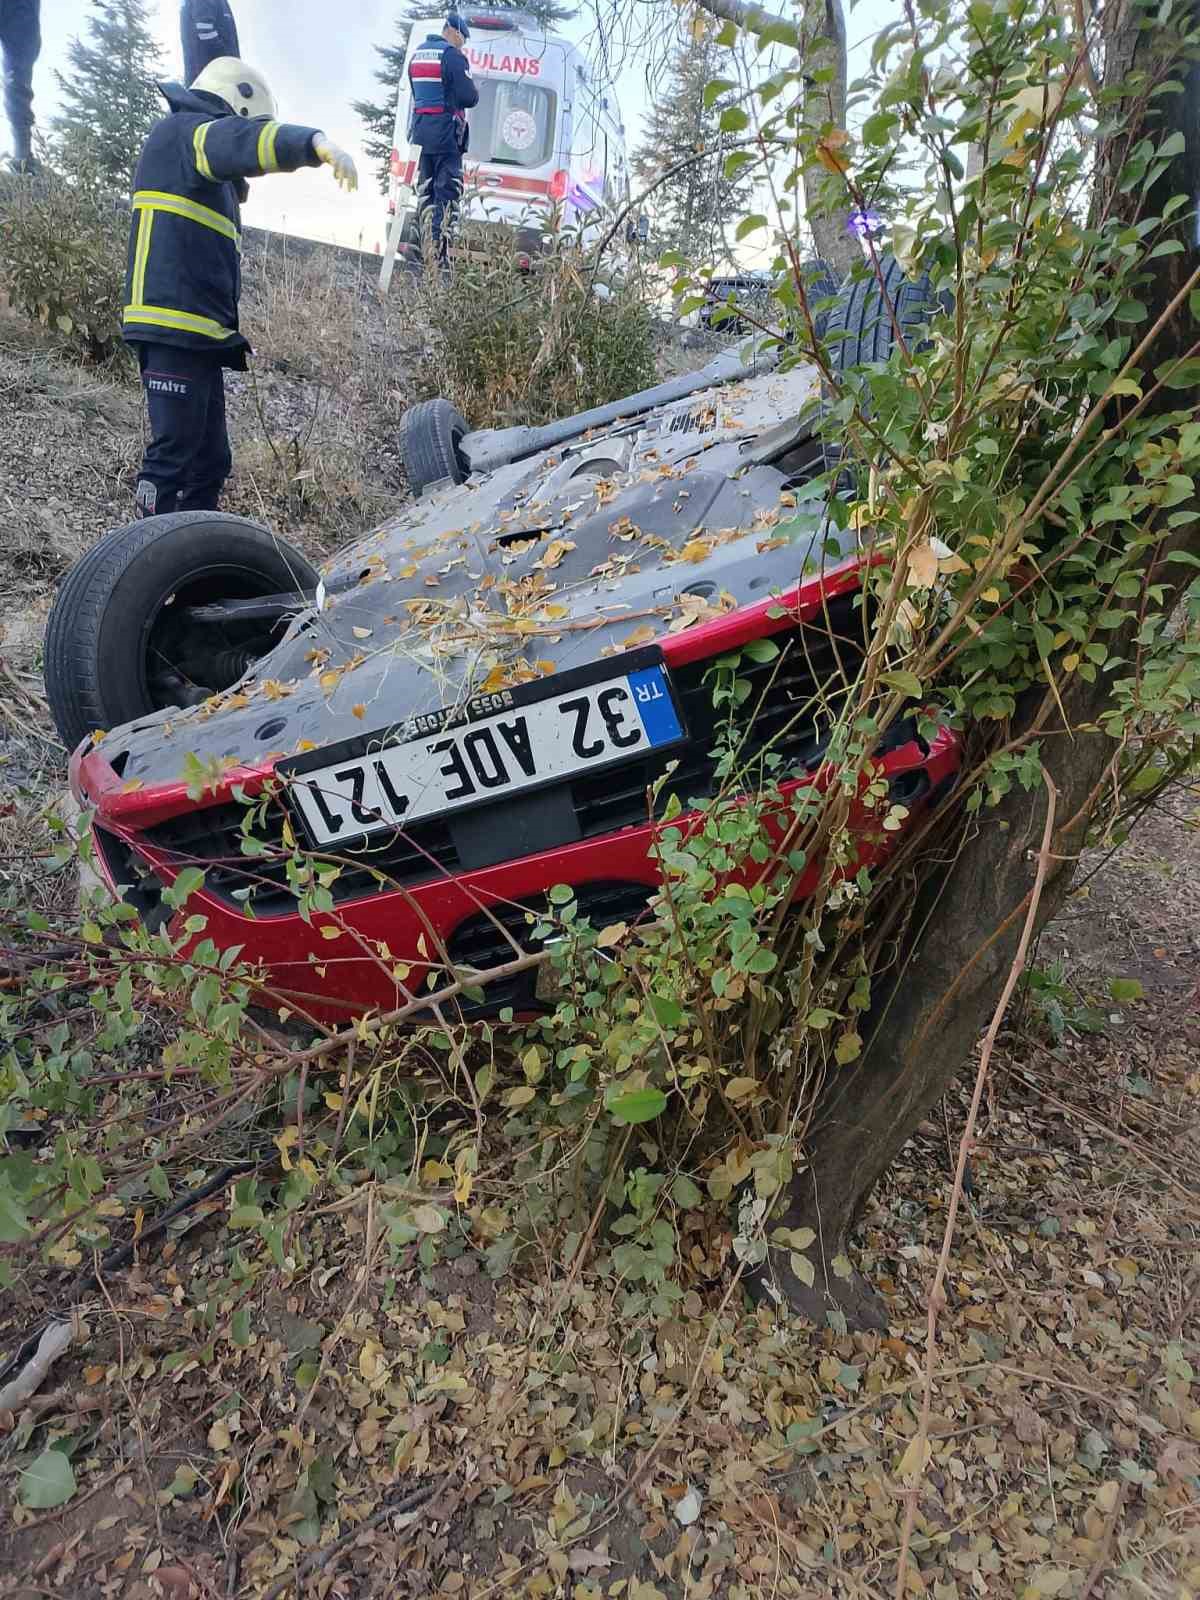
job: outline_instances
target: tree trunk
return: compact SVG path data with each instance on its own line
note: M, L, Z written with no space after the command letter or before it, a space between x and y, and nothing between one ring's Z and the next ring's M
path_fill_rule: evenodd
M804 121L810 128L828 124L844 130L847 112L847 41L842 0L805 0L800 25L801 49L809 70L832 66L834 77L827 83L807 85L804 100ZM818 195L822 169L813 162L804 173L805 216L813 235L816 255L828 264L837 278L842 278L861 257L860 247L847 228L847 212L829 213L820 206ZM786 17L740 0L696 0L701 7L715 17L754 32L770 26L794 26Z
M797 1181L781 1224L814 1229L825 1264L841 1253L873 1186L970 1056L1011 966L1028 902L1045 814L1045 794L1014 789L996 809L958 820L960 848L949 871L918 894L909 956L875 1020L872 1035L857 1068L838 1077L818 1108L810 1139L810 1164ZM1057 709L1042 744L1045 766L1060 792L1052 863L1040 909L1041 923L1051 917L1068 891L1087 826L1117 746L1100 732L1066 731ZM1200 68L1191 68L1183 92L1153 98L1145 123L1098 152L1098 195L1111 196L1124 154L1147 132L1158 142L1178 130L1186 145L1149 196L1148 214L1158 215L1174 194L1200 195ZM818 1263L816 1284L808 1288L784 1268L774 1284L794 1306L820 1321L835 1307L857 1326L884 1326L883 1306L860 1275L840 1276ZM1177 212L1182 251L1155 261L1152 284L1143 289L1150 328L1200 263L1194 205ZM1138 13L1127 7L1108 43L1106 80L1113 84L1125 82L1131 69L1153 70L1163 43L1153 29L1138 30ZM1075 677L1065 707L1069 730L1094 723L1109 699L1107 678L1101 673L1091 686ZM1147 364L1155 368L1185 353L1196 333L1183 312L1159 336ZM1042 701L1033 690L1014 720L1013 733L1029 727ZM1199 522L1178 530L1175 547L1200 553ZM1169 391L1160 396L1157 410L1182 410L1186 397ZM1115 214L1129 217L1139 195L1116 196ZM1181 568L1160 566L1152 581L1173 585ZM1200 23L1200 0L1192 0L1193 27Z

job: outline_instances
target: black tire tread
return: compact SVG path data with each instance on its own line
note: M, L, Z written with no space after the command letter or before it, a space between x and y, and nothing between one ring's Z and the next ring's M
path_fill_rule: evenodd
M48 701L61 737L71 750L90 731L105 728L105 713L92 665L97 651L107 603L117 583L144 551L189 524L212 521L217 513L196 510L145 519L108 531L70 570L58 591L49 616L44 641L43 662ZM250 532L275 554L284 549L302 584L313 570L304 557L255 521L220 513L221 520Z
M842 373L855 365L887 361L896 340L891 305L905 340L937 310L931 279L926 272L911 281L890 252L881 262L882 290L874 274L848 279L827 319L827 334L846 332L831 345L830 360L834 369Z
M468 431L466 421L448 400L437 398L413 405L405 414L400 441L402 462L414 495L420 496L429 485L448 478L455 483L464 482L467 475L456 453L454 439L456 431L460 436Z

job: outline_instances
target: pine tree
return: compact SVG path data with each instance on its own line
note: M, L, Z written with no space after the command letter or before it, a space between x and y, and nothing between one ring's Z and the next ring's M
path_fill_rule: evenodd
M723 97L707 108L704 103L704 87L720 74L719 48L706 33L687 37L675 54L665 92L653 102L646 123L645 140L633 157L632 170L637 184L645 188L677 163L686 163L647 199L647 208L653 220L656 243L687 255L728 255L724 229L743 214L753 181L749 175L727 178L723 172L730 136L720 132L719 121L728 97Z
M365 125L364 150L375 167L381 192L388 192L397 99L413 21L442 15L436 8L416 0L398 17L394 43L373 46L382 63L373 76L383 91L379 99L354 100L352 108ZM575 18L577 11L554 0L488 0L487 11L517 11L529 16L542 27L548 29Z
M95 169L116 188L127 189L143 143L152 125L167 111L155 83L164 70L148 19L148 0L92 0L86 40L76 37L68 48L69 72L57 75L64 110L52 123L57 158L69 168L82 162Z

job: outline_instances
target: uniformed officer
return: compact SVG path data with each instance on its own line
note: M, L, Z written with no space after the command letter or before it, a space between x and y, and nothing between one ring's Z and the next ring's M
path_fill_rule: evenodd
M33 69L41 49L40 22L40 0L0 0L0 51L3 57L5 107L13 141L13 167L19 172L36 173L37 164L33 157L31 144L34 122L32 80Z
M183 0L180 17L185 83L193 83L210 61L221 56L240 57L240 49L236 24L227 0Z
M239 58L218 57L208 64L188 89L173 81L159 85L171 111L150 131L135 171L124 312L124 338L136 348L149 412L151 439L145 452L135 495L138 517L188 509L215 509L232 464L225 419L223 369L245 369L249 344L238 325L241 239L239 193L248 178L327 164L344 189L358 187L354 161L320 130L275 121L275 101L262 75Z
M463 186L463 156L470 140L466 111L478 103L479 93L472 81L462 47L469 35L469 27L458 12L449 13L441 34L429 34L412 56L408 70L411 93L409 141L421 148L417 178L418 221L423 231L427 219L437 257L444 266L448 261L449 240Z

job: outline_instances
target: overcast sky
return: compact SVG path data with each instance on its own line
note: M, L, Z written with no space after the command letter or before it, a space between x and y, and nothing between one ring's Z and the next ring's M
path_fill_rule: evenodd
M355 196L344 196L325 169L267 177L254 183L244 217L252 224L374 249L383 239L386 226L385 205L362 158L359 123L349 103L372 92L376 58L371 46L393 39L400 0L286 0L232 0L243 55L267 75L275 91L283 118L323 128L358 159L362 186ZM46 0L42 8L43 53L35 70L35 108L43 120L53 113L58 96L54 70L64 68L68 41L85 27L88 6L63 0ZM615 84L632 150L640 140L642 114L647 101L645 60L627 52ZM850 13L851 76L864 65L865 45L881 26L901 15L900 0L859 0ZM169 73L181 72L177 0L159 0L152 5ZM584 0L581 16L564 30L594 56L598 54L595 21ZM659 0L666 27L673 27L679 14L671 0Z

